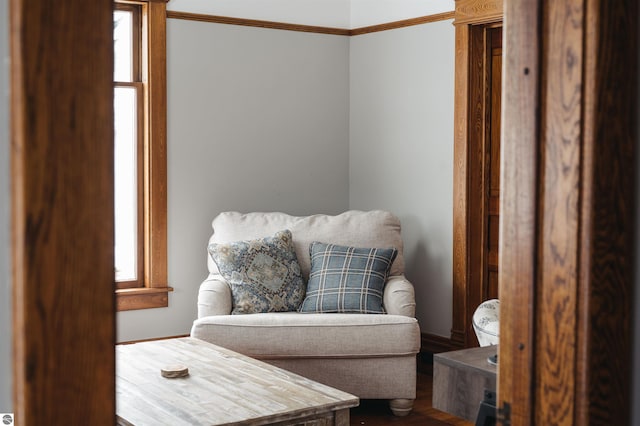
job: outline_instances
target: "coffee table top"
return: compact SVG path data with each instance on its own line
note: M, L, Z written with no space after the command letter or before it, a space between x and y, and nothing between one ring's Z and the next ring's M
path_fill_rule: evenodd
M120 424L151 425L260 425L286 421L350 408L360 404L357 397L251 358L197 339L188 337L116 346L116 413ZM189 368L189 376L181 378L166 378L161 375L161 368L180 363Z

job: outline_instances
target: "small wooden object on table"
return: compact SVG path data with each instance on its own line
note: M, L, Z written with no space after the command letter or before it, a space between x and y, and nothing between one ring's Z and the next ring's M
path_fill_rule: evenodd
M485 390L496 392L496 373L497 367L488 362L489 357L496 354L499 346L488 346L434 354L433 387L433 407L470 421L475 421L480 405L483 400Z
M188 376L188 368L183 365L172 365L161 368L161 375L166 378L177 378L184 377Z
M118 425L266 425L349 426L349 409L360 404L357 397L310 380L276 367L200 340L189 337L116 346L116 409ZM161 369L180 364L188 369L188 376L174 378L162 377Z

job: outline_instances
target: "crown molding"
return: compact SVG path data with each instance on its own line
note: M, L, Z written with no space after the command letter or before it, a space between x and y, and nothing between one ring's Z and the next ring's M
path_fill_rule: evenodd
M167 13L167 18L233 25L274 29L301 32L327 34L345 36L354 36L395 29L446 20L454 19L454 11L380 24L353 29L346 29L318 26L303 25L271 21L259 20L213 15L174 11L169 10Z
M474 24L494 22L502 20L503 16L503 0L455 0L455 19L454 24L457 25L474 23Z

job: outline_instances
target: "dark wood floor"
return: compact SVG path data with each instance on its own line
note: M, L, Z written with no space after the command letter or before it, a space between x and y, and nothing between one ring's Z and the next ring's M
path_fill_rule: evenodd
M438 410L432 407L432 374L429 372L418 372L417 397L412 411L407 417L395 417L391 412L388 406L388 402L381 400L362 400L360 406L351 410L350 426L377 426L381 425L432 426L446 426L450 425L459 426L470 426L474 424Z

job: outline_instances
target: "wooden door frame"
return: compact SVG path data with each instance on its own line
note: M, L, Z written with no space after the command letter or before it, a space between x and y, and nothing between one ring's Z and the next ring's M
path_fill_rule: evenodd
M482 290L478 284L483 281L473 273L482 268L483 260L479 254L484 243L484 234L477 231L484 228L483 207L478 203L482 196L482 180L476 173L478 169L474 164L485 161L473 147L482 147L487 126L485 109L486 101L484 70L475 71L471 68L476 66L484 67L486 55L485 46L478 45L474 33L478 26L500 23L503 17L502 0L456 0L456 6L454 23L455 29L454 159L453 228L453 279L451 347L456 349L478 345L473 333L471 317L478 305L483 301Z
M561 29L544 24L557 14L541 13L552 1L506 1L505 94L503 101L503 175L507 177L502 198L503 218L501 232L500 291L502 324L499 373L499 404L504 410L509 403L511 425L526 425L549 419L568 424L629 424L630 324L634 186L637 104L637 1L631 0L609 3L587 0L566 11L586 13L585 19L572 20L584 31L567 39L579 55L581 92L579 126L581 155L569 157L570 166L581 170L576 203L576 187L556 184L539 176L560 158L554 151L554 127L544 125L560 102L550 87L540 84L549 80L573 82L563 63L545 52L543 41L562 35ZM114 425L114 322L111 202L112 186L109 151L112 142L111 111L111 0L69 0L54 7L51 2L11 0L12 230L14 338L14 408L17 422L24 425L82 423ZM556 236L539 232L547 227L559 208L541 195L555 194L556 199L572 199L576 208L567 219L577 221L579 230L572 237L579 261L560 268L545 256ZM553 327L546 327L551 312L563 306L556 280L566 278L573 297L568 319L576 334L574 342L551 341ZM560 404L554 405L559 393L543 394L553 366L567 379ZM78 210L85 230L82 234L71 234L60 213ZM552 354L570 354L567 365L550 363ZM66 49L42 49L57 38L64 40ZM61 154L61 140L75 148L68 151L76 162ZM87 190L70 185L55 186L60 181L86 184ZM577 3L570 0L554 0L562 5ZM546 303L535 303L541 295ZM91 323L91 335L84 322Z
M500 267L501 328L498 382L500 418L509 417L511 425L555 424L629 424L631 409L631 363L634 226L637 128L638 31L638 6L635 0L612 3L599 0L544 0L505 3L505 71L503 106L503 173Z
M115 343L113 172L113 0L66 0L62 2L9 0L10 48L11 179L13 294L13 378L15 425L68 424L115 425Z

